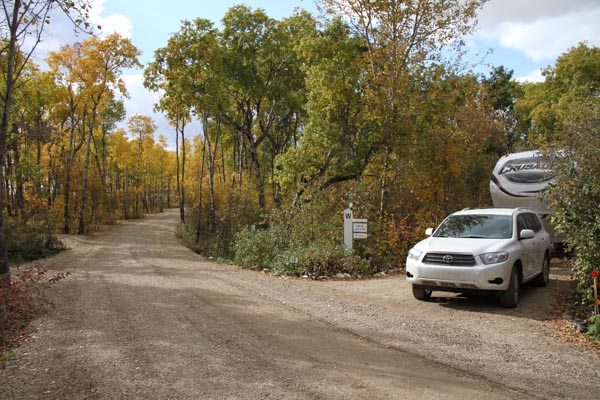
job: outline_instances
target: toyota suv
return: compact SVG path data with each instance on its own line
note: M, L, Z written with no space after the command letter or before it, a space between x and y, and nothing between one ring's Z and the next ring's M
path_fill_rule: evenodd
M514 308L518 303L520 286L530 280L541 286L547 285L549 278L551 241L549 235L544 229L538 216L532 210L521 208L482 208L478 209L466 209L449 215L435 230L429 228L425 231L429 237L418 243L409 251L406 264L406 278L412 285L413 296L421 301L431 297L433 291L447 291L468 294L474 292L497 295L502 306Z

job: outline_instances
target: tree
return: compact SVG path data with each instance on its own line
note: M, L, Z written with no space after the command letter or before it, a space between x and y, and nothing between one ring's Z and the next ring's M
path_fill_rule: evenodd
M181 222L185 222L185 159L186 155L185 142L185 127L191 121L192 106L192 98L206 90L201 86L205 81L206 77L202 75L196 78L190 70L194 69L194 65L205 63L205 59L197 60L193 53L198 50L203 51L203 47L198 45L197 41L198 37L208 37L213 29L210 20L197 19L192 22L183 21L181 31L169 38L167 47L156 50L154 61L149 64L144 72L144 86L154 91L163 91L159 103L155 105L156 109L164 112L171 124L175 128L176 150L176 167L177 189ZM179 142L179 135L181 135L181 152ZM200 85L194 85L195 81L200 81ZM180 153L182 161L180 163Z
M544 70L545 81L537 84L531 84L525 87L525 96L517 102L517 106L520 110L522 117L528 124L530 140L537 145L552 143L560 139L564 128L563 122L581 100L588 99L598 96L600 89L600 47L590 47L583 42L563 54L558 58L554 67L549 67Z
M63 46L59 52L49 54L48 62L65 92L66 105L64 122L69 132L68 148L66 156L66 176L64 200L64 230L66 234L70 231L71 183L71 171L75 162L75 155L83 148L85 150L78 221L78 230L80 234L85 232L85 218L88 190L88 181L92 151L96 141L94 134L104 136L101 116L110 116L109 110L114 107L116 94L119 93L126 96L125 84L120 77L123 69L141 65L137 59L139 52L128 39L124 39L117 34L113 34L104 39L92 38L80 44Z
M491 103L495 117L499 119L504 129L504 144L508 153L513 152L516 143L525 136L522 127L519 123L519 117L515 105L517 99L523 95L523 91L519 83L513 80L513 70L507 70L502 66L494 68L489 78L485 78L481 81L486 93L487 100Z
M72 192L71 188L73 168L75 163L77 154L84 144L84 135L82 127L81 108L82 99L79 95L78 78L74 72L77 67L77 62L82 55L81 50L81 44L76 44L72 46L64 46L57 52L50 52L47 61L56 80L59 84L59 95L61 107L57 110L56 115L59 120L58 125L60 130L68 130L67 143L63 148L65 177L63 195L63 233L69 233L71 224L71 198Z
M536 85L526 92L525 98L531 111L530 117L535 143L541 143L546 149L546 157L555 175L555 181L546 194L551 207L555 212L553 219L557 229L567 236L567 245L576 253L572 271L579 281L578 289L583 301L592 301L590 272L597 269L597 261L600 257L600 243L598 239L600 232L600 184L598 179L600 169L597 161L600 157L600 48L581 44L560 55L554 67L548 67L545 72L546 80Z
M266 137L265 132L255 135L255 121L263 111L262 104L269 82L268 67L268 60L262 57L265 45L274 27L274 22L260 9L253 11L247 7L241 5L230 8L222 20L224 27L222 34L222 45L225 51L223 64L225 84L230 94L231 107L223 108L222 117L224 122L233 127L248 147L260 208L266 211L265 183L259 155L259 149Z
M335 183L358 178L367 165L373 150L370 142L371 132L364 106L364 84L361 79L362 67L355 61L361 54L363 47L361 40L351 37L347 26L337 19L319 37L307 38L303 44L304 50L308 55L306 75L309 90L306 107L310 119L297 146L290 147L286 153L278 157L276 172L277 181L286 190L292 189L296 191L296 198L302 196L307 188L312 187L320 191Z
M0 277L8 275L9 269L4 232L4 222L3 218L4 206L3 190L6 148L14 90L22 71L41 40L45 25L50 22L50 12L55 9L59 9L68 15L77 27L89 28L87 21L87 12L90 6L89 1L80 0L76 2L63 0L2 0L2 9L4 17L0 26L0 32L3 36L0 50L0 54L6 61L6 66L2 90L0 94L2 110L2 114L0 122ZM33 37L33 44L26 53L24 50L25 40Z
M419 69L434 64L444 64L449 69L453 64L447 54L461 54L462 36L473 31L476 11L486 1L443 1L424 0L375 2L363 0L321 0L321 4L331 14L341 16L348 25L349 33L345 35L354 42L353 58L344 60L344 67L352 68L350 75L343 72L346 68L330 72L327 76L339 76L346 81L344 86L349 96L360 97L360 111L338 108L352 117L358 125L337 126L337 134L345 138L340 148L346 148L341 158L325 154L332 159L321 165L327 168L315 168L320 176L328 169L334 172L327 182L334 183L358 179L373 160L382 165L379 170L380 216L385 213L390 178L391 166L397 154L401 154L415 124L428 106L420 92ZM317 96L322 105L314 110L318 116L321 109L335 109L336 100L327 106L322 104L333 99L325 95ZM309 85L309 92L323 90L318 82L314 87ZM335 164L344 166L343 170L336 173L331 169ZM348 133L362 143L355 143L348 137ZM310 124L319 119L313 118L309 111ZM307 147L303 145L298 151L304 152ZM322 65L314 65L314 69L320 69ZM337 123L345 124L343 117ZM324 58L322 63L326 64L330 61ZM350 57L342 51L342 57ZM339 90L332 86L332 92Z
M94 155L96 162L97 169L100 175L102 188L106 196L106 211L109 216L114 214L116 204L113 199L114 191L114 183L111 169L109 164L110 148L110 137L112 133L116 128L116 123L125 119L126 114L123 101L112 99L100 115L100 138L93 137L94 150Z
M561 132L561 138L558 143L560 151L548 150L546 156L550 161L555 177L554 183L545 195L555 213L552 218L555 228L566 235L568 247L574 252L573 272L578 282L578 290L584 302L593 302L591 271L598 271L598 259L600 259L600 210L598 206L600 202L600 167L597 160L600 159L600 101L595 97L571 105L571 110L561 122L564 127Z
M138 190L141 191L141 197L143 209L143 212L147 213L149 212L147 180L147 169L149 154L148 155L150 149L144 150L145 147L150 147L145 144L149 141L153 143L154 134L157 128L156 125L150 117L137 114L131 117L128 122L128 127L130 134L132 134L137 142L137 170L138 174L137 185Z

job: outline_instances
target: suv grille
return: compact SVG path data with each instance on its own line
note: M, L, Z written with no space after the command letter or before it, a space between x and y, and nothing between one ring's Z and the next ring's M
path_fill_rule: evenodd
M423 260L424 263L433 264L447 265L454 266L473 266L476 264L474 256L470 254L459 254L437 253L427 253Z

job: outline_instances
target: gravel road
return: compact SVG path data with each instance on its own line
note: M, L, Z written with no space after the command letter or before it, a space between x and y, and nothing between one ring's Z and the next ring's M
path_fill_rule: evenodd
M398 275L375 279L315 281L285 278L210 262L181 246L173 235L179 218L176 210L116 225L95 236L65 237L69 250L39 263L52 272L71 272L47 291L53 306L49 313L32 324L30 338L23 343L5 369L0 370L0 399L477 399L596 399L600 398L600 356L557 337L549 320L554 294L566 283L561 271L553 271L548 288L526 287L518 309L503 309L487 299L467 299L448 293L428 302L415 301L404 278Z

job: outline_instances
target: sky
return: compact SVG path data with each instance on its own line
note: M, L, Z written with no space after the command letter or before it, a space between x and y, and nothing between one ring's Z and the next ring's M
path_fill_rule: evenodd
M513 77L520 81L538 82L543 80L541 69L555 64L557 58L572 47L584 42L591 46L600 46L600 0L490 0L478 14L478 28L475 34L465 40L472 53L489 53L484 61L491 66L501 66L514 71ZM296 8L303 9L317 15L317 6L313 0L146 0L142 2L130 0L94 0L90 20L97 25L101 25L103 36L115 32L130 39L135 46L143 52L139 60L145 65L153 60L155 50L165 46L170 35L178 31L183 19L206 18L218 25L227 10L233 5L244 4L254 9L261 8L272 18L281 19L291 16ZM127 70L123 75L129 94L129 99L124 99L128 117L139 114L152 116L158 126L157 134L166 136L171 146L174 141L174 129L170 127L163 116L153 112L153 104L158 102L158 94L147 91L143 86L143 70ZM74 37L72 26L59 18L48 26L47 35L37 51L36 63L43 65L44 56L50 50L58 50L60 45L86 40L83 36ZM483 72L491 71L491 67L482 67Z

